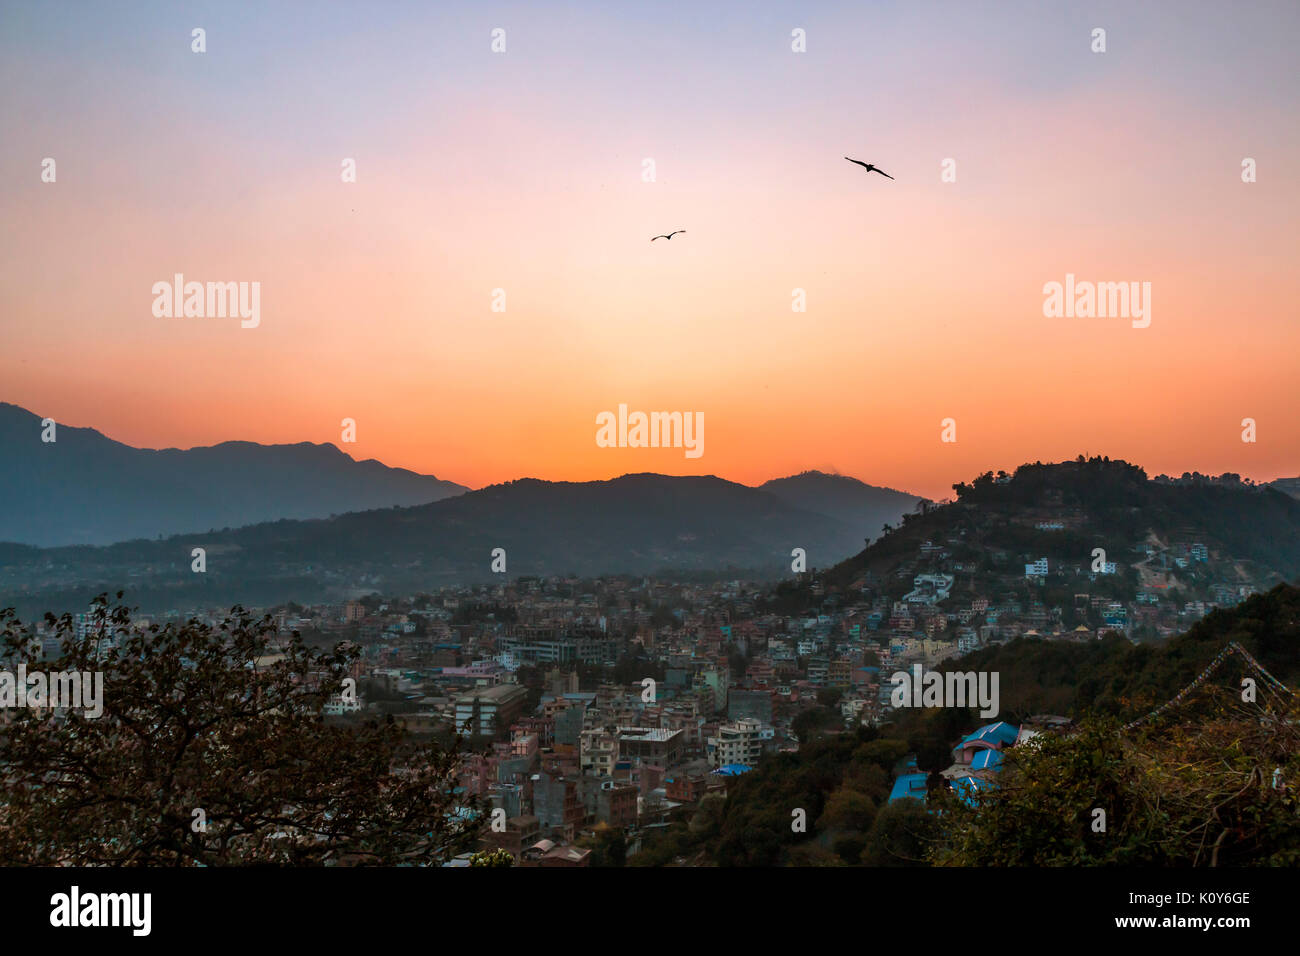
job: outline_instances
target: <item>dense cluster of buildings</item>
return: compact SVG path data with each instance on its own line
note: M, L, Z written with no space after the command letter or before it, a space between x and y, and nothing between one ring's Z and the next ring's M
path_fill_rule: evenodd
M891 720L891 675L919 664L929 669L981 648L1023 637L1089 642L1111 631L1130 636L1171 634L1215 606L1236 603L1255 586L1204 544L1145 541L1125 551L1139 559L1127 567L1103 560L1094 571L1086 554L1074 562L1009 552L986 554L976 567L959 533L947 541L923 541L886 574L865 570L846 587L829 587L815 572L800 574L796 602L783 604L771 586L740 581L694 583L627 577L591 579L521 578L494 586L456 587L405 598L366 596L340 603L271 609L276 627L326 645L345 638L362 648L354 670L358 693L329 702L325 713L342 721L375 712L392 713L412 734L458 734L467 744L458 781L463 790L499 812L487 840L525 865L582 866L590 860L585 838L604 828L619 828L634 851L639 834L664 825L675 807L701 801L776 751L798 747L801 714L817 709L822 727L829 707L843 728ZM1009 729L995 722L957 746L952 782L969 793L992 784ZM894 796L917 796L917 775L901 768ZM1070 517L1038 521L1033 530L1048 536L1072 527ZM1205 598L1179 604L1165 595L1188 592L1189 585ZM1114 582L1124 575L1137 586L1126 601ZM222 611L183 613L219 621ZM794 606L816 608L816 613L781 613Z

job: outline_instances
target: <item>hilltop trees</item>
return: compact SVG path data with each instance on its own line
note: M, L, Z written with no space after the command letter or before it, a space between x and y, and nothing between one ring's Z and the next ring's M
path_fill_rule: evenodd
M328 724L321 717L323 703L342 689L356 649L314 652L297 637L281 641L268 617L257 621L238 607L216 628L196 621L143 628L131 624L128 610L100 595L83 636L70 616L47 617L61 643L57 660L40 661L40 644L9 610L0 611L0 628L7 669L103 673L103 713L97 720L75 709L60 717L47 710L15 709L0 735L0 765L6 794L0 808L0 858L13 865L166 865L291 864L295 865L434 863L472 847L484 823L474 804L455 795L456 750L408 746L392 719L349 729Z
M962 482L952 485L958 500L964 503L985 503L994 502L1032 504L1048 493L1061 495L1063 499L1074 500L1084 499L1109 506L1120 506L1131 503L1148 478L1142 468L1121 460L1104 457L1085 458L1081 454L1075 461L1051 464L1037 463L1020 465L1011 476L1000 470L996 477L992 471L981 474L970 484Z

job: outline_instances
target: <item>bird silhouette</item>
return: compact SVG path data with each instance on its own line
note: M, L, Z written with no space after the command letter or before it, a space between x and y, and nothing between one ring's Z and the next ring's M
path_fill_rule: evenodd
M672 236L680 233L684 233L686 230L677 230L669 234L652 237L652 242L659 238L663 238L671 240Z
M895 178L873 165L857 160L845 156L844 159L861 166L869 172L874 171L892 180Z

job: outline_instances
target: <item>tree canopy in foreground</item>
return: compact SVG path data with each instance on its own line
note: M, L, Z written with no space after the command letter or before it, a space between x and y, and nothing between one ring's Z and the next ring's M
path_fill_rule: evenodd
M11 865L228 865L435 864L474 847L484 822L478 805L456 793L457 748L409 744L392 718L341 727L322 718L324 702L342 691L358 650L342 645L329 652L310 649L299 638L280 635L270 618L255 619L238 606L216 627L197 621L133 626L128 609L100 594L81 637L71 616L45 618L60 641L58 659L41 660L40 640L8 610L0 610L4 670L103 673L102 714L94 718L79 710L20 708L0 712L0 764L5 794L0 807L0 859Z

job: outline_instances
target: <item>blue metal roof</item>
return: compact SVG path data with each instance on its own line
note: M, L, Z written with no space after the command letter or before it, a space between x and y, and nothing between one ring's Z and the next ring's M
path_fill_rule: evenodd
M715 774L729 776L736 776L748 772L752 769L750 766L736 763L722 766L712 772Z
M991 744L999 743L1005 746L1014 742L1020 733L1018 728L1004 721L1001 721L981 727L971 734L964 737L959 745L972 741L979 741Z
M978 770L991 769L999 769L1004 759L1001 751L991 749L983 750L976 754L972 760L971 765L972 769Z
M926 784L928 774L920 773L902 775L896 779L889 798L890 802L900 798L909 797L925 801L927 789Z

